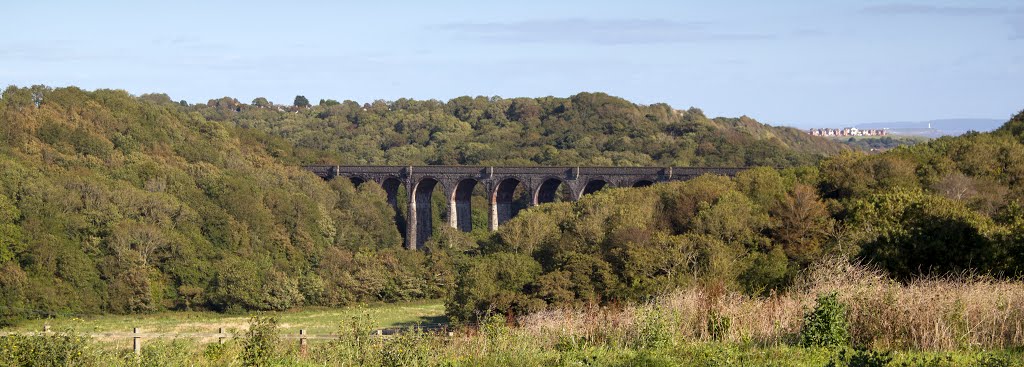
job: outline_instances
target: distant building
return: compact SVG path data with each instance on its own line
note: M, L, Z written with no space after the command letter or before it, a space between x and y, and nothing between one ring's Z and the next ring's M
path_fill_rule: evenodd
M826 128L813 128L808 130L808 134L813 136L832 137L863 136L884 136L888 135L888 131L885 129L866 129L862 130L854 127L849 127L840 129Z

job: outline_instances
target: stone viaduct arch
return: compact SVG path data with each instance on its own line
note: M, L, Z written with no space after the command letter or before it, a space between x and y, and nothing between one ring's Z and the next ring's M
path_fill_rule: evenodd
M431 201L434 190L440 188L449 205L447 225L465 232L472 230L471 211L471 196L477 185L482 185L489 202L489 228L494 231L501 224L514 217L513 194L520 187L530 195L529 205L538 205L555 201L560 191L569 201L575 201L584 195L609 187L641 187L660 182L690 179L705 174L735 175L741 168L622 167L491 167L469 166L349 166L316 165L303 167L326 180L344 176L356 185L371 181L379 184L387 194L388 203L399 213L398 191L403 186L408 194L405 222L397 224L405 229L406 248L413 250L420 248L432 234L432 212Z

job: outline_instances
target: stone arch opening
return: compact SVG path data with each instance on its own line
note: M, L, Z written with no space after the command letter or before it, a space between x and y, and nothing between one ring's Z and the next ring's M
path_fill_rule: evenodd
M350 176L349 179L353 186L357 187L366 182L364 178L356 176Z
M637 181L631 186L636 188L643 187L647 187L653 185L654 183L653 181L644 179L642 179Z
M588 182L585 186L580 196L591 194L600 190L608 186L608 182L601 179L593 179Z
M560 201L565 201L570 197L568 185L558 178L549 178L541 183L534 193L532 203L535 205Z
M515 216L522 207L519 205L515 205L515 201L517 192L521 192L521 181L515 178L506 178L497 184L491 196L491 218L490 225L492 230L496 230L499 225L506 222Z
M381 183L381 187L386 192L386 200L395 212L394 219L399 231L403 236L407 236L406 229L406 216L404 211L399 209L399 198L402 197L408 198L408 194L406 193L401 180L394 177L385 178Z
M472 198L474 194L474 190L479 186L477 179L463 179L457 183L452 193L449 206L450 210L450 226L464 232L469 232L473 230L472 217Z
M410 201L409 216L408 221L415 224L415 228L409 228L407 236L407 243L408 248L413 250L424 247L423 246L432 234L434 221L433 220L434 215L432 198L435 187L439 186L440 182L433 178L427 177L414 184L412 191L412 197Z

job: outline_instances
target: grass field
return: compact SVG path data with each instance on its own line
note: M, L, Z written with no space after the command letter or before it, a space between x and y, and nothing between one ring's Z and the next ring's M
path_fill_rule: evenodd
M218 328L223 328L227 331L247 329L250 316L257 314L223 314L212 312L197 312L170 311L144 315L111 315L29 320L1 330L4 331L41 331L46 323L55 331L71 329L79 333L102 332L128 332L135 326L145 332L175 333L180 332L209 333L216 332ZM430 300L388 304L371 305L340 308L311 308L277 312L257 313L261 315L273 315L279 320L280 331L285 334L298 333L298 329L305 329L310 334L328 334L337 332L340 323L365 314L374 328L400 327L445 322L443 300Z

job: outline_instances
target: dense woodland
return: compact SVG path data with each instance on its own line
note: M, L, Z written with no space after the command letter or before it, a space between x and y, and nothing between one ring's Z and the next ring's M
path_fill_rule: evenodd
M283 109L258 99L246 105L227 97L191 107L210 120L283 138L295 148L290 162L356 164L547 165L626 166L766 166L783 167L812 164L825 155L843 151L843 145L822 139L814 139L797 129L767 127L747 117L708 119L699 109L677 110L666 104L642 106L601 93L582 93L566 98L553 97L504 99L497 97L459 97L446 102L401 99L393 102L377 101L361 105L352 101L323 101L316 107Z
M785 291L804 268L821 258L838 256L879 265L898 281L924 274L970 271L1001 277L1019 277L1024 267L1024 112L996 132L939 139L870 156L794 129L768 127L748 118L706 118L699 109L678 110L663 104L644 106L599 93L583 93L567 98L460 97L447 102L405 100L360 104L351 101L277 106L260 97L246 105L228 97L190 106L160 94L133 96L123 91L8 87L0 100L0 320L73 314L149 312L162 309L279 310L306 305L335 306L361 302L445 297L452 317L469 321L487 313L518 314L566 305L607 304L645 299L677 287L696 284L739 290L754 296ZM645 188L604 190L575 203L559 202L528 209L494 233L479 231L469 234L438 228L426 251L403 251L395 214L379 187L340 180L325 182L297 166L323 162L343 164L451 164L673 166L737 166L753 168L733 178L709 176Z
M856 150L871 152L882 152L902 146L910 146L922 143L930 140L928 137L908 136L903 136L859 137L851 137L847 139L836 139Z

